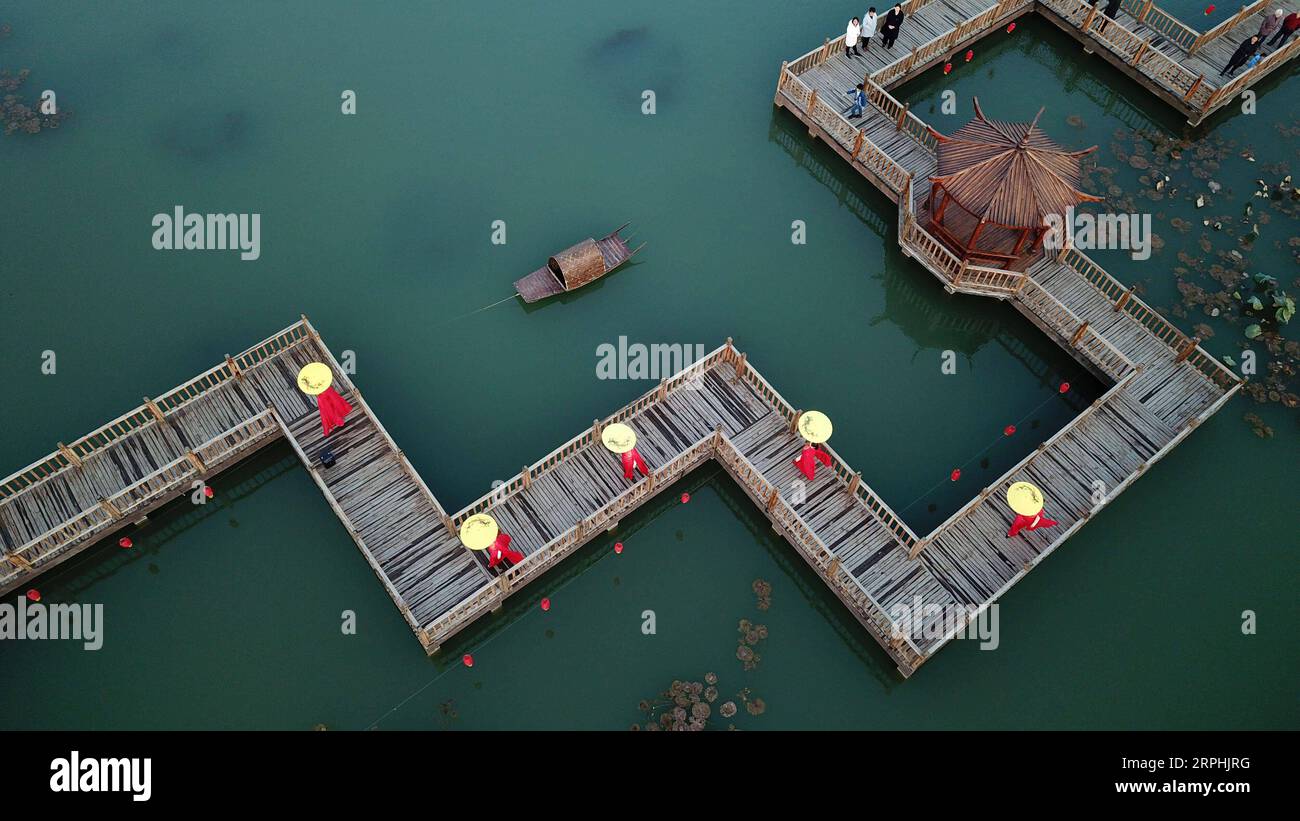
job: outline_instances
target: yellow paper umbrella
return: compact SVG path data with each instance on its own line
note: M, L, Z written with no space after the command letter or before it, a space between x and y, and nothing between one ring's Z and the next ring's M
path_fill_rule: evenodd
M1037 516L1044 508L1044 497L1040 490L1029 482L1014 482L1007 490L1007 502L1009 506L1015 513L1025 516Z
M636 445L637 437L634 431L625 424L615 423L604 428L601 433L602 443L611 451L617 454L621 454L631 451Z
M471 550L484 550L496 541L499 531L498 525L493 518L483 513L471 515L462 525L459 532L460 541Z
M300 371L297 378L297 385L306 395L316 396L322 393L331 386L333 377L332 372L326 364L319 362L313 362L304 366Z
M808 411L803 413L798 422L798 432L804 439L813 444L820 444L825 442L831 437L833 429L832 423L824 413L817 411Z

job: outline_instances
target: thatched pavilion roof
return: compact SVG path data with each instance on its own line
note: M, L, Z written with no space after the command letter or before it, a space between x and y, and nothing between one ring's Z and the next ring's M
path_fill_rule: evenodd
M944 188L953 199L967 211L984 220L1010 227L1035 228L1043 226L1047 214L1065 215L1065 208L1084 202L1097 202L1103 200L1079 190L1081 178L1080 158L1096 150L1096 146L1081 151L1067 152L1037 126L1042 108L1031 123L1009 123L985 118L977 97L974 101L975 118L948 137L931 130L939 141L937 152L938 168L931 182Z

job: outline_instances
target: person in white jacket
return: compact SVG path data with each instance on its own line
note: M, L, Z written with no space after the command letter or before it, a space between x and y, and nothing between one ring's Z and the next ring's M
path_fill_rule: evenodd
M855 17L849 21L844 41L846 59L855 55L862 56L858 49L858 43L861 33L861 27L859 18Z
M875 7L870 7L868 11L861 21L860 34L861 47L864 55L869 46L871 38L875 35L877 28L877 15Z

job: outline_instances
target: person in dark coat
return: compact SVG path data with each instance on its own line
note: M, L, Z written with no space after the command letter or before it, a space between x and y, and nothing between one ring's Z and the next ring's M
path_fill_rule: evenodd
M1248 61L1258 50L1262 42L1258 35L1253 35L1236 49L1225 68L1220 72L1220 76L1231 76L1237 69Z
M1268 41L1268 45L1280 48L1300 27L1300 13L1293 12L1284 18L1271 40Z
M1116 19L1121 7L1122 0L1107 0L1107 4L1103 9L1103 14L1110 19ZM1108 23L1104 19L1098 31L1103 33Z
M883 24L881 34L883 46L887 49L891 49L899 34L901 24L905 16L902 10L901 4L896 4L886 15Z

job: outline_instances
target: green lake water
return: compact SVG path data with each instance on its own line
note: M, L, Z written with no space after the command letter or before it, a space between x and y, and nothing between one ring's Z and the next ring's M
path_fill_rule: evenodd
M894 207L771 103L778 66L842 27L842 7L669 2L628 9L607 3L248 3L91 6L18 2L0 12L14 33L0 42L0 67L33 69L26 95L51 87L75 116L54 133L0 137L0 378L7 389L0 473L23 466L308 313L334 351L353 350L366 399L448 510L458 509L654 383L596 379L597 346L618 341L719 345L727 335L792 403L833 417L836 448L915 529L927 531L1064 424L1103 388L1007 304L944 293L933 277L897 250ZM907 681L726 475L709 464L428 658L287 445L277 445L216 479L213 503L175 503L138 532L129 554L109 541L38 580L45 600L104 604L104 649L88 653L72 642L0 643L0 728L626 728L641 717L636 704L679 680L716 672L724 700L746 687L768 710L734 719L739 728L1296 727L1296 417L1238 397L1001 600L999 648L954 641ZM976 46L977 58L947 77L934 71L897 92L940 130L956 130L977 93L990 116L1027 120L1043 104L1045 128L1069 147L1093 145L1127 191L1140 173L1114 160L1113 132L1138 127L1182 135L1182 119L1050 26L1031 19ZM481 312L553 251L629 220L648 244L636 263L578 294L526 309L515 300ZM261 213L262 256L152 250L150 219L180 203L189 211ZM1261 87L1258 113L1217 115L1196 139L1233 139L1270 163L1295 163L1295 68ZM1145 263L1099 251L1100 261L1163 309L1178 303L1171 267L1199 235L1170 232L1155 220L1166 246ZM1297 272L1284 235L1265 235L1251 259L1289 283ZM734 655L740 618L768 625L758 668L745 672ZM1245 191L1256 172L1241 159L1223 165L1222 181ZM1206 349L1237 355L1240 327L1223 326ZM957 91L958 115L930 113L944 88ZM1254 410L1277 431L1264 441L1241 418ZM772 608L758 611L752 581L772 583ZM357 91L358 115L339 114L342 90ZM791 221L807 223L807 245L791 244ZM492 221L506 221L508 243L491 244ZM1189 204L1168 204L1165 216L1199 217ZM641 114L642 90L655 90L657 113ZM1241 634L1244 610L1257 613L1258 634ZM957 374L940 372L943 351L957 353ZM356 612L357 635L340 631L344 610ZM57 354L57 374L41 374L45 350ZM655 611L657 633L642 635L643 611Z

